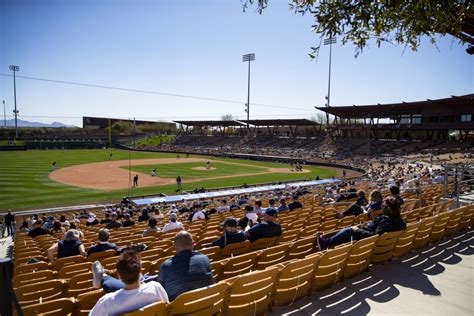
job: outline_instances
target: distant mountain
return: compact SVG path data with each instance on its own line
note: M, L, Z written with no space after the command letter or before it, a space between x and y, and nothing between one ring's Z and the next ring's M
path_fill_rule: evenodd
M54 122L49 124L45 123L37 122L32 122L24 120L19 119L18 118L17 123L19 127L43 127L58 128L62 127L69 128L77 128L77 126L71 125L67 125L60 122ZM11 120L6 120L6 126L9 127L14 127L15 125L15 120L13 119L9 119ZM4 120L0 118L0 127L5 125L4 124Z

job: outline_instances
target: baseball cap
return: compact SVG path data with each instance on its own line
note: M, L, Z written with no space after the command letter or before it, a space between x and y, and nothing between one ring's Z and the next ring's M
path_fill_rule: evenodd
M265 213L267 215L273 217L277 217L278 213L278 211L277 210L273 208L270 208L266 210Z
M236 227L238 226L238 222L236 218L230 217L226 219L223 224L224 227Z

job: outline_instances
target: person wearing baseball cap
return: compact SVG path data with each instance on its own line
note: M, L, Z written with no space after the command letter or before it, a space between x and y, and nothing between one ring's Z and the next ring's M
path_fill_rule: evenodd
M276 220L278 215L278 211L274 208L270 208L265 211L264 215L264 219L262 222L255 225L246 232L247 238L252 242L260 238L268 238L277 237L281 235L282 231L281 226Z
M233 243L237 243L245 241L247 239L245 233L239 230L238 221L235 217L230 217L225 220L223 224L224 232L223 236L216 240L210 245L211 247L216 246L223 248L227 245Z

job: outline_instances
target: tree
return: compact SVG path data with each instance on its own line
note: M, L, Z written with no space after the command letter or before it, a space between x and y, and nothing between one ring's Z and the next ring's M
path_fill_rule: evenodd
M231 114L225 114L221 116L221 120L224 121L235 120L234 116Z
M350 42L356 46L355 57L368 45L368 39L375 39L377 46L380 46L382 42L389 42L396 45L403 44L416 52L423 35L430 38L432 44L436 44L435 34L443 35L450 34L458 38L461 43L469 42L474 45L474 36L469 22L474 18L474 5L468 0L446 0L442 1L424 0L389 0L385 1L355 0L346 1L316 0L290 0L290 9L302 15L309 14L313 15L315 23L312 27L312 31L319 35L319 42L315 47L311 47L310 58L316 58L324 38L333 37L339 37L343 44ZM268 0L244 0L243 8L244 12L252 4L257 3L257 11L261 14L268 4Z

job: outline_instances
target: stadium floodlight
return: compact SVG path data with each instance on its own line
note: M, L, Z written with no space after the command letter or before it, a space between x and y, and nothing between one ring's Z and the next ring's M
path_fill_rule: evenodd
M250 53L242 56L242 61L244 62L248 62L248 96L246 105L247 121L247 129L249 133L250 131L249 123L249 119L250 97L250 62L255 60L255 55L254 53Z
M4 114L4 127L6 130L6 113L5 100L3 100Z
M337 42L336 38L331 36L332 37L324 39L324 45L330 45L329 65L328 87L328 92L326 98L327 100L326 107L330 108L330 100L331 80L331 74L332 54L332 44L334 44ZM329 112L326 112L327 124L328 126L329 124Z
M9 65L9 68L12 72L13 70L14 86L14 112L13 110L15 117L15 139L19 138L18 137L18 133L17 116L19 112L17 109L16 98L16 72L19 71L19 66L13 65Z

